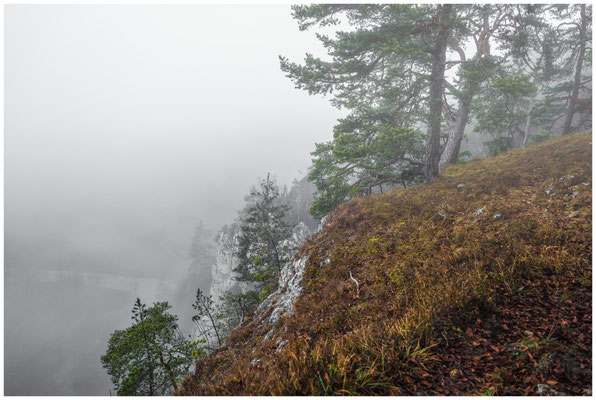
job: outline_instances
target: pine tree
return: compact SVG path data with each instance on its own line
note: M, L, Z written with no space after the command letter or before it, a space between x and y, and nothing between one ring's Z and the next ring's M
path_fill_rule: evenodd
M491 42L505 23L508 22L511 9L506 5L485 5L462 5L456 6L456 12L455 23L460 27L457 31L460 37L455 37L456 31L448 41L449 48L456 52L458 59L447 61L447 68L458 66L455 85L450 84L446 79L445 83L448 90L444 110L446 124L448 136L441 154L439 165L440 168L457 162L464 133L471 115L471 108L474 97L478 94L480 85L490 77L499 59L491 54ZM466 39L475 43L473 56L468 59L465 49L459 43ZM457 108L453 112L449 106L448 98L453 98Z
M132 312L133 325L127 329L114 331L109 340L107 352L101 358L102 365L111 376L117 395L143 395L147 396L164 395L178 389L178 380L187 374L195 356L199 356L200 350L196 346L185 339L178 329L176 316L169 313L170 307L167 302L158 302L148 309L137 297Z
M313 153L313 167L308 177L319 189L318 195L311 205L310 211L313 216L320 219L344 201L354 196L371 194L376 191L383 192L383 188L388 188L398 183L404 186L420 180L423 164L420 160L424 153L424 135L415 129L395 128L390 125L378 125L372 129L363 126L358 133L345 133L340 129L348 120L346 119L336 128L333 141L316 145L316 149Z
M486 91L483 100L475 105L475 113L477 120L475 131L489 134L493 136L492 140L486 142L489 147L489 154L494 155L508 150L514 146L515 137L523 137L524 133L523 129L526 121L528 104L536 92L536 88L532 82L532 77L522 72L516 72L502 71L502 75L495 76Z
M211 296L204 295L201 289L197 289L195 301L192 306L196 312L192 319L208 347L211 351L212 349L210 345L214 337L218 347L222 345L225 333L225 328L222 321L224 317L221 312L217 309Z
M312 94L332 94L332 105L349 109L353 129L343 133L356 133L364 125L375 127L388 125L394 128L413 127L420 123L425 123L429 132L424 160L424 168L419 172L424 173L427 180L432 179L438 172L447 44L460 36L453 34L454 26L453 5L416 5L394 4L378 5L369 4L365 5L322 5L293 7L293 14L302 29L318 26L338 25L343 19L349 22L351 30L337 32L335 39L325 35L317 35L333 60L325 61L307 54L304 65L299 65L281 57L281 67L296 84L297 88L305 89Z
M247 204L240 219L240 231L237 250L238 264L234 271L238 274L238 280L251 283L254 291L258 293L261 299L276 290L279 276L282 268L289 260L288 252L283 247L285 241L291 236L291 227L286 221L285 213L289 210L289 205L277 203L280 193L279 185L268 174L266 179L262 180L258 187L253 188L247 198Z
M259 291L260 290L251 289L244 291L227 291L219 299L220 304L219 309L222 316L222 323L224 332L228 333L233 329L240 325L244 319L254 311L255 306L261 302L263 297Z
M293 15L302 30L315 26L324 27L347 21L350 29L336 32L335 38L320 34L316 35L327 50L332 60L327 61L307 54L303 66L280 56L282 70L295 82L297 88L306 90L311 94L331 95L332 105L349 110L349 115L334 128L334 141L318 145L314 153L314 171L309 176L318 188L317 200L312 211L319 217L350 197L372 193L372 187L382 191L382 186L415 181L420 177L430 180L438 173L443 106L447 42L456 42L459 35L455 34L453 5L368 4L364 5L331 5L293 6ZM378 154L373 151L381 144L393 147ZM427 136L419 132L426 124Z
M575 113L579 111L579 97L580 91L583 85L582 81L586 79L583 69L585 64L591 65L591 20L591 7L581 3L579 6L579 16L573 25L575 29L571 29L569 33L574 40L572 40L572 50L570 59L575 62L573 79L569 96L569 102L562 130L563 134L567 134L573 131L571 126ZM591 85L589 96L589 114L591 117ZM591 72L587 79L591 84Z
M487 142L490 155L516 147L525 146L533 141L531 136L542 137L551 136L562 129L565 133L571 128L566 125L573 119L573 114L583 111L581 121L575 126L585 125L590 114L572 104L581 94L591 100L591 78L583 68L584 63L589 64L591 47L591 28L585 17L590 9L572 5L517 5L504 7L507 11L496 34L496 39L503 54L497 64L490 70L480 89L481 95L472 107L477 121L475 131L489 134L494 138Z

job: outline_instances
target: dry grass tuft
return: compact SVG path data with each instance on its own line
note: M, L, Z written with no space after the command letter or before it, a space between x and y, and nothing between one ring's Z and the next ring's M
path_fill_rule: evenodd
M412 389L433 373L432 366L436 362L435 347L444 341L439 328L456 316L458 321L466 321L467 315L489 315L501 307L501 299L518 290L522 282L547 280L556 275L581 276L591 288L591 136L577 133L522 150L514 150L500 156L448 167L433 184L394 190L386 194L351 201L339 208L322 233L304 245L301 251L310 255L303 283L306 289L295 304L295 312L275 327L275 335L289 342L277 353L275 340L262 341L262 336L270 327L256 328L249 323L232 334L224 348L197 363L197 373L186 378L179 395L244 395L417 394L421 391ZM350 271L360 284L358 292L349 277ZM250 364L253 359L261 359L259 366ZM494 373L494 379L502 379L500 374ZM435 393L430 387L423 393Z

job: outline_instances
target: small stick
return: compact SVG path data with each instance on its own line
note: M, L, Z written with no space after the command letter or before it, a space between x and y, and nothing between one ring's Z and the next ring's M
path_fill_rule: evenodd
M359 282L352 276L351 269L349 272L350 279L354 281L356 285L357 291L358 293L359 291Z

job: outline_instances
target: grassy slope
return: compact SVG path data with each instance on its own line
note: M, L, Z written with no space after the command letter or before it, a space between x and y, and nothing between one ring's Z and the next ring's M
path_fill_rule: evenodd
M449 167L433 184L392 191L384 195L354 200L340 207L322 232L304 245L301 251L310 254L302 294L295 306L295 312L276 327L274 341L261 339L269 327L247 324L233 332L226 346L197 364L197 373L184 381L180 394L532 394L538 383L546 383L562 393L578 393L591 386L591 135L577 134L491 158ZM289 342L276 353L278 337ZM360 283L359 291L349 276L350 272ZM481 207L486 213L473 215ZM258 365L249 363L260 358Z

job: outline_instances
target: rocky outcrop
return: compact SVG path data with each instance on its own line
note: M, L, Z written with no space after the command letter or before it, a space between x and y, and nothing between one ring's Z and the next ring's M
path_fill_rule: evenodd
M212 280L209 292L216 309L221 303L221 297L228 291L232 291L237 292L242 290L241 283L235 279L236 274L233 270L238 263L235 253L240 232L239 225L235 223L230 225L225 225L218 233L216 239L217 253L216 258L211 270ZM211 351L215 349L219 346L219 342L213 328L213 322L206 316L200 320L195 322L196 325L194 335L196 339L204 339L208 342L205 344L207 351Z
M255 312L256 316L255 320L261 325L265 323L275 325L283 315L288 315L292 312L293 304L300 295L302 291L302 280L306 267L308 255L304 255L299 258L293 258L281 271L279 282L278 289L262 302ZM301 244L312 234L304 223L300 223L295 229L291 240L296 244ZM263 339L270 339L273 335L273 329L270 329ZM326 221L325 217L318 226L317 233L321 230Z
M238 260L235 255L240 231L239 225L235 223L223 227L218 234L216 242L218 249L215 263L212 268L212 282L210 291L215 307L220 306L220 299L227 291L238 292L244 292L249 288L247 283L237 282L234 269L238 264ZM306 257L288 262L281 271L278 290L269 296L259 307L256 312L261 313L265 310L272 312L267 314L266 323L275 324L284 313L290 312L293 304L301 292L301 282L306 263ZM291 258L304 241L311 235L311 230L301 221L295 226L289 239L284 241L280 247L285 257ZM207 337L207 348L216 349L218 344L214 334L205 334L210 321L206 318L199 322L194 336L198 339Z
M262 302L256 311L257 315L263 313L259 317L262 323L267 323L274 325L284 313L291 312L293 304L300 294L302 290L301 282L306 266L307 257L305 256L298 259L293 260L284 267L281 272L278 289Z
M235 280L235 275L234 268L238 265L238 260L235 253L237 247L240 229L237 223L224 226L219 232L216 239L217 251L216 261L212 268L212 283L210 289L210 294L217 305L220 298L226 292L230 290L239 290L239 282Z

